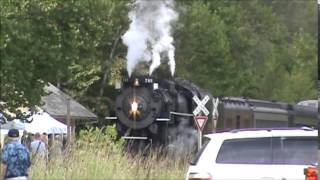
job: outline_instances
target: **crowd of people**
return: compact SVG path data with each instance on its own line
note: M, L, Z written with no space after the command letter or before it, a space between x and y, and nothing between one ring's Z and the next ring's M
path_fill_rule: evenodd
M55 135L43 133L43 134L38 133L34 134L24 131L22 136L20 139L19 131L16 129L10 129L7 135L4 140L4 143L1 155L2 170L1 171L2 179L11 180L28 180L28 170L32 163L47 163L52 159L62 155L65 145L64 136L59 134L60 135Z

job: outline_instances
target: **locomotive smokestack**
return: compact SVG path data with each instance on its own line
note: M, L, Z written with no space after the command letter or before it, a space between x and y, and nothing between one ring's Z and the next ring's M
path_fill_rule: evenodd
M139 62L151 62L149 69L149 76L161 63L161 54L165 52L169 62L170 70L173 77L175 70L175 60L174 55L175 49L173 45L173 38L171 35L171 25L178 19L178 14L174 10L174 4L173 0L136 0L131 11L129 13L129 17L131 21L129 29L122 37L123 43L128 46L127 59L127 70L130 77L134 69Z

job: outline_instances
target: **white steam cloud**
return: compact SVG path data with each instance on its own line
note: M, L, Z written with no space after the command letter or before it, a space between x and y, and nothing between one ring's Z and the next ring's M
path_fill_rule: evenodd
M161 55L165 52L169 60L168 62L172 76L174 75L175 69L175 61L174 54L175 48L173 45L173 38L171 35L171 25L178 19L178 14L174 10L174 4L173 0L136 0L136 1L132 9L129 13L129 17L131 21L129 29L122 37L123 43L128 46L127 59L127 70L130 77L136 65L140 62L152 62L149 68L149 76L161 63Z

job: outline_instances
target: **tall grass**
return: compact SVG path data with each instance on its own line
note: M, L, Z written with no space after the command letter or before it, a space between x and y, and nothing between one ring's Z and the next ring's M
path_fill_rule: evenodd
M116 135L113 127L109 127L106 129L90 129L86 131L82 131L79 138L74 146L67 151L63 156L52 158L48 163L42 162L35 162L32 166L30 172L31 179L95 179L175 179L184 179L187 166L187 164L180 161L173 161L166 157L159 156L159 154L155 152L151 153L147 157L138 155L134 156L123 151L123 141L116 141L115 139Z

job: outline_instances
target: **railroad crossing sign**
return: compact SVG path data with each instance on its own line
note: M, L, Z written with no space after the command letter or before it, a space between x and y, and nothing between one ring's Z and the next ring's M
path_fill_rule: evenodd
M208 119L208 117L206 116L195 116L194 119L199 130L200 131L202 132L206 123Z
M201 111L206 115L204 116L208 116L209 112L207 108L205 106L206 104L209 100L210 99L208 95L207 95L201 100L196 96L193 97L193 100L196 102L197 106L194 110L193 112L194 116L197 116Z
M217 118L218 118L219 114L218 110L219 98L214 99L214 97L212 101L213 104L212 117Z

